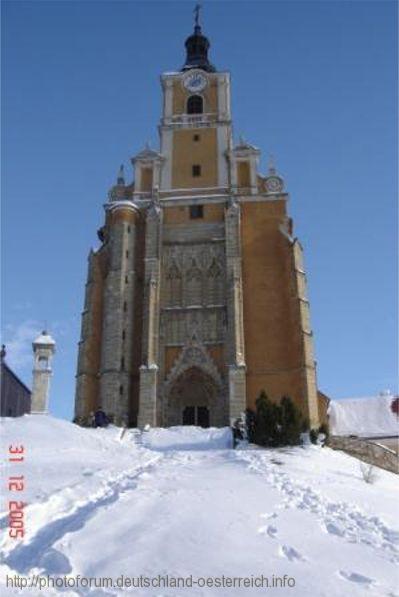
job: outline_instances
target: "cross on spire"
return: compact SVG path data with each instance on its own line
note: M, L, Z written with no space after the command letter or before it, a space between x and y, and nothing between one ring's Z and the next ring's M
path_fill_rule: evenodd
M201 8L201 4L197 3L194 9L195 19L195 28L200 27L199 20L200 12Z
M275 174L276 172L275 157L273 153L270 153L269 155L268 166L269 174Z
M208 56L208 52L210 45L209 41L206 36L201 33L200 12L203 6L199 3L196 3L193 11L194 17L194 32L185 40L186 56L186 60L181 70L184 71L195 68L199 68L208 72L215 72L216 70L214 66L209 61Z
M117 184L120 185L124 185L125 182L124 177L124 166L122 163L121 166L120 166L117 178Z

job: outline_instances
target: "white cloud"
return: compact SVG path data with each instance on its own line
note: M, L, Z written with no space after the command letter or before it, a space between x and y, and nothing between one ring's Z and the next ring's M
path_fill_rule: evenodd
M13 368L22 368L32 364L33 366L33 359L32 342L40 333L42 327L39 322L32 320L27 320L17 325L10 324L5 327L3 342L6 346L6 362Z

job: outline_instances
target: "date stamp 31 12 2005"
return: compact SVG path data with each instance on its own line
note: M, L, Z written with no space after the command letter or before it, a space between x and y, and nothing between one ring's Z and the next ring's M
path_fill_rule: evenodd
M14 539L20 539L24 537L25 532L24 509L26 504L23 500L23 493L26 487L24 474L14 474L21 471L21 465L25 460L25 449L23 445L10 445L8 451L8 461L12 468L12 474L9 475L7 480L8 484L8 489L12 497L20 499L9 499L8 504L9 530L9 536Z

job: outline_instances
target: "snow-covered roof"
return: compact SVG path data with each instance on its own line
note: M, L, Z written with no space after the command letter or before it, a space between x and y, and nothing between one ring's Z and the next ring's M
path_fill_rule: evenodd
M260 149L255 146L249 143L242 137L240 137L239 142L238 144L234 146L233 151L235 153L260 153Z
M361 437L386 436L394 436L398 435L399 429L399 420L396 414L392 410L392 403L395 399L394 395L384 392L377 396L358 398L352 398L336 400L331 400L328 410L330 427L332 435L355 435Z
M258 148L246 142L241 142L241 143L235 146L234 149L237 150L258 150Z
M139 160L155 160L160 159L162 158L161 154L147 146L132 158L134 161Z
M44 331L34 340L33 344L36 345L55 345L56 344L53 338L45 331Z

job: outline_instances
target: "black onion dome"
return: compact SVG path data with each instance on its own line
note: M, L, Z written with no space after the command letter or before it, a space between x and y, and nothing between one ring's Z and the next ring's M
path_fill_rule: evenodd
M195 25L193 34L187 38L185 42L186 52L186 60L184 65L181 70L184 71L196 68L204 70L208 72L215 72L216 68L211 64L208 58L208 52L210 45L208 38L202 34L201 27L200 25Z

